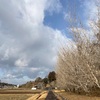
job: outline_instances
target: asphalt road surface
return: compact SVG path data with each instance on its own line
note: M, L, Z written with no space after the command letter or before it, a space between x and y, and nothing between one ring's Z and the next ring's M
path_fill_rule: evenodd
M54 94L52 91L49 91L47 96L45 100L59 100Z

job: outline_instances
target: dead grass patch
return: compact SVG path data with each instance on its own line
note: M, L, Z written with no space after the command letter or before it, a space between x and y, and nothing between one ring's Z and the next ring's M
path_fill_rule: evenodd
M0 100L25 100L33 95L31 94L0 94Z
M58 92L58 94L59 94L63 97L68 99L69 100L100 100L100 97L93 96L81 95L76 94L72 93L64 92Z

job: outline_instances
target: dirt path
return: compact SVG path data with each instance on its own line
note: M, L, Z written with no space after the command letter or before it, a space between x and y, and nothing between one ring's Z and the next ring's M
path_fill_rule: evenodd
M47 96L45 100L59 100L52 91L49 91Z

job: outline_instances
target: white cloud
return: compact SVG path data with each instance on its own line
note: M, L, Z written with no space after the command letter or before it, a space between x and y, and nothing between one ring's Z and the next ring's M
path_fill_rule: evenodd
M59 0L0 0L0 67L3 71L3 74L1 78L3 81L17 83L22 83L26 81L33 79L38 76L41 75L41 76L45 76L49 71L54 69L54 66L56 62L56 51L59 44L58 42L59 40L63 41L64 39L63 35L62 34L59 30L55 30L47 26L43 25L43 23L45 15L45 11L55 12L55 11L59 12L61 8L61 5ZM12 76L10 75L14 76L12 79L8 77ZM26 76L27 78L26 80L25 78ZM23 78L23 76L24 77L24 81ZM56 6L57 4L57 8Z
M85 10L84 8L84 14L88 21L89 20L90 22L90 20L95 21L99 20L98 19L98 7L100 7L100 1L98 0L88 0L90 1L85 0L84 2L84 6ZM87 24L89 23L87 20Z
M15 66L20 67L24 67L28 66L28 63L26 59L21 58L19 59L15 62Z
M68 13L64 12L64 20L70 23L73 22L74 19L73 19L71 14L69 10L69 13L67 12Z
M53 11L54 12L59 13L61 11L62 7L61 2L60 4L60 0L48 0L50 1L47 0L46 5L46 9L51 15Z

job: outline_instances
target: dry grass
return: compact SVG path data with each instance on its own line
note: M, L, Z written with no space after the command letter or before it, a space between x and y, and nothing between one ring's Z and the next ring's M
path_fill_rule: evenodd
M36 94L41 93L41 90L35 90L35 91L27 89L0 89L0 100L26 100L32 96Z
M39 100L45 100L45 99L47 96L47 92L45 92L40 96Z
M40 94L36 94L33 96L27 99L28 100L38 100L36 99L41 100L45 100L46 97L48 92L46 91L41 92Z
M32 94L22 94L24 95L20 94L0 94L0 100L26 100L28 98L32 96Z
M63 97L68 99L69 100L100 100L100 97L93 96L81 95L76 94L72 93L62 92L57 93L59 94Z
M35 91L28 89L0 89L0 94L32 94L41 93L41 90L33 90Z

